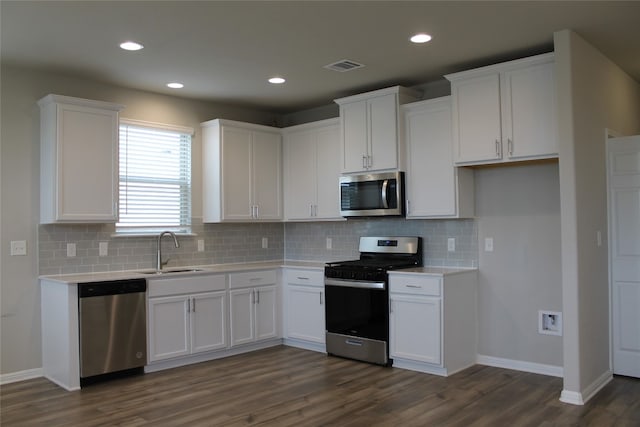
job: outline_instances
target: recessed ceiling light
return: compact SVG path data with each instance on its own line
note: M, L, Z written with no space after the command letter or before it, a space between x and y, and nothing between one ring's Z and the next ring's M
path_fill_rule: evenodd
M167 86L174 89L179 89L184 87L184 84L177 82L170 82L172 83L168 83Z
M424 33L414 34L410 39L410 41L414 43L425 43L431 40L433 38L429 35Z
M273 77L267 80L273 84L281 84L285 82L286 81L284 78L278 77Z
M127 41L120 44L120 47L125 50L131 51L135 51L143 49L144 46L142 44L132 41Z

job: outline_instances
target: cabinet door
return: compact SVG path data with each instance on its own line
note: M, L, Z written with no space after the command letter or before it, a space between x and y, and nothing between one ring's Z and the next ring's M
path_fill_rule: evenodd
M221 199L223 220L252 220L252 174L251 170L252 152L252 131L226 126L222 126L222 164L221 168L222 190Z
M499 73L478 77L455 82L452 86L453 109L454 113L453 120L453 129L455 162L464 164L483 163L502 158L502 149L500 99L500 82Z
M554 92L554 84L553 63L546 63L504 73L502 86L503 92L503 118L505 141L508 158L517 159L548 157L556 157L558 152L557 140L555 135L556 123Z
M327 219L340 218L339 187L339 182L340 170L338 162L340 147L339 130L338 125L332 125L326 128L318 130L316 139L317 149L317 199L315 215L318 219Z
M396 94L390 94L376 97L368 101L368 115L369 131L368 170L396 169L398 166L397 158L398 152L397 148L398 138L397 120L398 116L398 103Z
M390 325L390 352L392 357L424 362L441 365L441 299L414 296L396 295L391 295L390 302L391 306Z
M253 203L256 207L255 215L257 219L266 220L277 220L282 219L282 189L281 175L282 171L281 160L281 138L279 134L263 132L253 132L253 156L252 160L253 168Z
M342 105L340 114L341 118L341 125L342 173L358 172L366 170L368 137L367 104L365 101L359 101Z
M255 338L254 299L254 294L253 289L239 289L229 291L230 303L230 344L233 346L253 342Z
M148 353L150 362L182 356L190 354L189 335L189 305L190 299L186 296L176 296L172 297L150 298L148 304L149 309L148 312L149 323L148 328L149 340L149 349Z
M192 353L221 349L226 347L226 292L219 292L199 294L191 297L191 347Z
M325 316L323 288L293 285L288 285L287 304L287 337L318 343L325 343Z
M256 340L260 340L278 337L277 308L277 293L276 286L266 286L257 288L254 290L255 302Z
M57 220L75 222L115 222L117 218L118 176L118 112L80 106L59 104L57 108L57 177L50 177L57 180Z
M287 161L286 170L286 218L294 220L308 219L313 216L313 210L316 203L317 172L316 167L316 140L314 131L297 132L287 135L285 149ZM336 149L335 157L331 159L335 169L339 168ZM337 190L338 181L336 177L335 185ZM318 168L325 166L318 162Z
M412 109L406 112L407 162L408 168L406 177L407 183L407 217L426 217L453 216L457 214L455 172L452 159L451 110L450 97L444 99L426 103L419 109Z

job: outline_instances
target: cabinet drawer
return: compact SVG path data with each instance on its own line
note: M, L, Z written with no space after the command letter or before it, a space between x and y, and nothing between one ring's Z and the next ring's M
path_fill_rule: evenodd
M240 288L276 284L277 282L277 275L275 270L267 270L265 271L256 271L233 273L229 274L229 288Z
M286 273L286 283L291 284L305 285L312 286L324 286L324 271L318 271L302 269L287 269L285 275Z
M390 277L390 292L436 296L441 296L441 285L442 279L438 277L423 276L425 277L407 275L399 275Z
M189 277L148 280L148 296L153 297L186 294L224 290L226 289L226 284L225 275L201 275L194 277Z

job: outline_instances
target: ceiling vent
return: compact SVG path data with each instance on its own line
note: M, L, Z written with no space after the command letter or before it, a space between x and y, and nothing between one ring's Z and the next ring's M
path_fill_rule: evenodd
M364 67L364 65L350 60L344 59L337 62L330 64L324 66L323 68L327 68L327 69L339 72L345 72Z

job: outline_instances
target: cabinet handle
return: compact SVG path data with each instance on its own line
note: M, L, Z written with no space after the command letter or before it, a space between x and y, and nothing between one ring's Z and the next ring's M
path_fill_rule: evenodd
M255 296L255 290L252 289L251 292L251 304L255 304L256 299Z
M192 298L192 312L196 313L196 302L195 298Z
M260 302L260 291L258 290L254 291L256 292L256 304L259 304Z
M311 217L315 216L313 214L313 204L310 204L310 217Z
M321 291L319 294L320 305L323 305L323 294Z
M406 213L407 215L410 214L410 202L407 198L406 203Z
M409 288L416 288L421 289L422 287L423 286L416 285L406 284L405 286Z
M392 313L393 313L393 300L390 299L389 304L389 312Z
M500 143L499 139L496 139L495 141L496 157L500 158Z
M368 159L367 166L368 169L372 167L372 156L370 155L368 155L367 158Z
M318 206L316 205L314 205L314 215L312 216L316 217L318 216L317 212L318 208Z
M259 205L255 205L255 218L258 219L259 217Z
M364 153L362 156L362 165L363 169L366 169L367 168L366 163L367 157Z
M509 138L507 139L508 143L508 152L509 156L512 156L513 154L513 141Z
M309 280L309 277L305 277L299 276L296 278L299 280Z
M191 311L191 300L189 300L191 299L187 300L187 312L190 313Z

